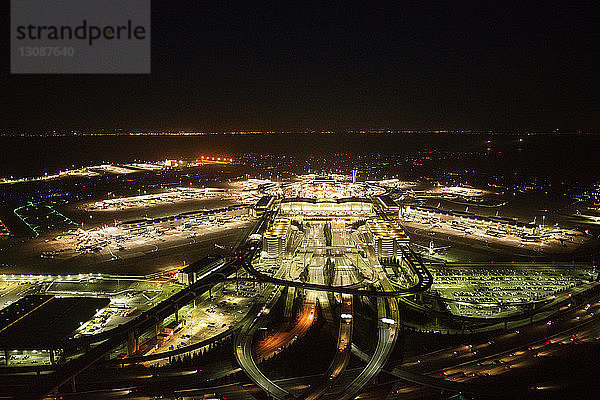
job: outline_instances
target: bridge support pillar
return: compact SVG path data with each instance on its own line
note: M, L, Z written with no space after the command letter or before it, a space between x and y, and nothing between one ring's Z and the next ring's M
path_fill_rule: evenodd
M155 340L155 348L158 349L160 344L159 341L159 334L161 333L163 325L161 320L160 322L156 322L154 326Z
M51 349L49 351L50 364L53 365L55 364L55 358L54 351L55 350Z
M130 356L137 352L138 348L138 340L133 329L128 332L127 341L127 345L128 355Z
M179 317L178 314L179 308L176 308L175 311L175 321L179 322L177 321L179 321Z
M71 386L72 392L76 393L76 383L74 375L71 379Z
M4 349L5 363L7 367L9 363L9 354L7 349Z

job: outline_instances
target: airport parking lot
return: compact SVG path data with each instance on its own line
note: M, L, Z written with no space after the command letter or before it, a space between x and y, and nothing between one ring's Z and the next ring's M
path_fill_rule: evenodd
M453 267L429 267L434 279L431 291L445 299L454 300L446 303L448 308L455 315L479 317L495 317L522 312L534 301L553 300L557 294L571 291L575 287L589 282L593 275L591 268L560 266L537 265L528 267L512 267L508 265L491 265L474 267L469 266ZM510 303L520 303L519 307Z

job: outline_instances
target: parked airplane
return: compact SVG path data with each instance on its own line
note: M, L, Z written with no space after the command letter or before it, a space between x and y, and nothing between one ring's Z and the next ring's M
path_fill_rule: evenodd
M423 250L427 251L429 255L442 254L440 253L450 248L452 247L450 246L435 246L434 241L430 241L429 246L425 246L414 243L415 246L422 249Z

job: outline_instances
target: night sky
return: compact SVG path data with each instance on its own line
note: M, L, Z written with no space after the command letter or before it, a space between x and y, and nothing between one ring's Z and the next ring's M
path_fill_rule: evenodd
M533 2L446 1L434 6L427 2L411 6L399 1L397 7L384 7L375 2L366 2L364 7L352 7L341 1L338 6L307 2L276 2L267 8L263 3L177 0L164 1L154 0L152 30L152 75L9 75L8 1L3 2L4 39L2 43L0 114L2 128L66 128L183 129L202 131L239 130L277 130L386 128L401 129L535 129L596 130L600 129L598 8L595 1L580 3L568 1L559 6Z

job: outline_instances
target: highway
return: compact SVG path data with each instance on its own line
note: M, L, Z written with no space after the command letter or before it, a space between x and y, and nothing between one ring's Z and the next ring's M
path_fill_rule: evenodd
M335 382L340 375L345 371L351 356L351 347L353 324L353 315L352 296L348 295L343 295L339 323L339 327L337 345L337 349L334 358L322 379L311 387L308 391L301 396L302 399L313 400L320 398Z
M290 329L285 329L285 324L276 332L259 343L256 349L256 356L258 360L262 360L270 358L273 355L280 352L297 338L304 335L312 325L315 319L315 296L309 294L300 311L297 319Z
M253 312L249 313L249 317L242 327L234 342L235 344L235 357L240 366L247 375L265 392L277 398L283 399L291 397L289 393L266 377L258 367L254 358L252 345L254 335L261 326L266 314L265 310L270 309L277 301L282 291L281 287L267 284L260 299L253 308ZM284 272L282 266L278 272ZM255 315L254 311L258 312Z
M393 349L397 339L398 328L400 321L398 304L395 298L389 298L377 297L378 338L375 352L367 364L357 377L336 397L340 399L350 399L357 395L364 386L376 376L386 363ZM390 282L384 273L379 276L380 290L385 291L389 291L393 290ZM369 261L371 266L377 264L376 256Z
M255 304L247 319L246 319L234 341L235 349L235 356L238 363L244 372L249 376L251 380L267 393L277 398L288 398L292 395L266 377L259 368L253 355L253 339L256 332L265 324L269 311L275 304L281 295L282 287L273 285L267 283L259 299ZM286 343L287 336L284 340L276 339L263 347L260 356L265 357L272 349L271 345L275 345L277 349ZM282 263L274 276L277 278L288 275L290 266L288 263ZM245 263L250 265L257 248L251 248L244 251ZM265 213L261 221L260 225L264 231L269 213ZM304 315L303 321L310 315L314 319L314 309L311 314ZM302 323L303 327L306 322Z
M341 294L341 306L338 318L339 323L337 345L337 350L334 357L327 371L319 382L315 384L303 394L302 398L309 400L313 400L319 398L326 393L329 388L333 385L345 370L349 362L351 354L351 345L354 320L353 305L353 296L348 294ZM354 275L352 272L355 268L349 269L343 261L343 257L334 257L334 263L335 273L333 281L335 286L343 286L354 283ZM334 221L332 224L332 241L334 246L349 246L347 235L343 221ZM319 292L319 295L326 297L323 292ZM321 277L322 280L322 269L320 269Z
M537 382L501 383L484 383L478 380L489 375L500 375L516 369L529 367L533 368L544 360L562 353L567 354L584 342L591 343L598 342L600 335L600 319L594 317L600 310L600 302L596 301L591 304L565 310L561 315L553 316L550 326L545 320L514 331L494 336L493 340L485 342L451 347L408 359L400 365L389 369L388 373L403 380L432 388L492 397L525 396L530 388L539 386ZM362 359L368 356L354 347L353 352Z
M282 291L282 287L268 284L264 294L264 299L258 302L256 308L266 300L265 304L256 314L249 313L257 316L247 321L242 327L235 341L235 352L237 361L246 374L262 389L271 396L282 399L293 396L284 389L278 386L264 375L256 363L256 359L261 360L269 357L287 346L298 337L305 334L315 320L317 293L311 290L307 291L305 300L296 322L290 330L280 330L262 342L257 346L255 359L252 346L254 336L259 329L264 326L268 317L268 311L275 305ZM309 268L309 282L323 282L322 265ZM289 274L291 263L283 262L275 275L276 278ZM322 261L322 258L315 258L314 262Z
M343 391L337 398L341 400L346 400L354 398L365 385L378 374L388 360L390 354L393 349L397 339L399 313L396 301L392 299L377 298L378 314L378 339L376 348L373 355L365 367L361 372ZM397 322L394 324L384 323L381 318L388 318ZM389 306L389 312L386 306L386 302Z

